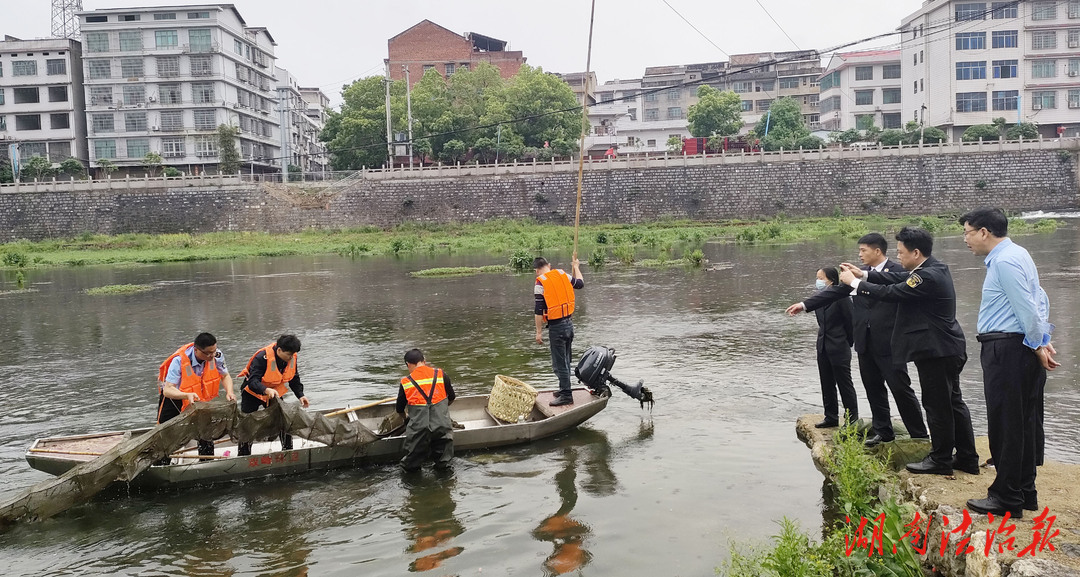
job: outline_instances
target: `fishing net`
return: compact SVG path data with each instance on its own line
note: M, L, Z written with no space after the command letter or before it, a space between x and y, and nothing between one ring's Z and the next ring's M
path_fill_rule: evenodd
M489 399L487 410L493 416L505 422L513 423L518 421L521 416L527 417L531 414L538 392L532 387L517 379L502 375L497 375Z
M359 422L349 422L346 415L331 417L303 410L298 403L272 402L268 408L249 414L240 413L236 404L219 399L206 403L195 403L178 416L153 428L144 434L127 438L95 459L78 465L59 477L42 482L0 503L0 532L21 520L41 520L52 516L89 499L116 481L130 481L154 463L178 450L194 439L215 439L227 436L239 443L259 441L286 431L292 435L333 446L361 447L378 439L377 435Z

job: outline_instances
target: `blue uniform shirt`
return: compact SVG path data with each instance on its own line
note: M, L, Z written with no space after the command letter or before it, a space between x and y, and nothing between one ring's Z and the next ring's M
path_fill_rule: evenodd
M181 358L178 356L171 361L164 381L175 386L179 386L181 378ZM204 364L195 357L194 350L194 346L186 348L185 353L191 361L193 372L197 375L202 376L204 369ZM228 372L225 362L224 354L218 349L215 359L218 371L223 379Z
M1024 344L1033 349L1049 344L1054 326L1048 322L1049 306L1048 297L1040 285L1036 267L1027 250L1005 237L985 258L987 272L984 282L977 326L978 333L1003 332L1025 334Z

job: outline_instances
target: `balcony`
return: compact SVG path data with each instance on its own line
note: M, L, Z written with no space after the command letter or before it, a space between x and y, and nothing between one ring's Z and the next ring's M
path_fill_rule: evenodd
M212 43L208 44L184 44L181 48L182 52L186 54L197 53L213 53L220 52L220 46L216 43Z

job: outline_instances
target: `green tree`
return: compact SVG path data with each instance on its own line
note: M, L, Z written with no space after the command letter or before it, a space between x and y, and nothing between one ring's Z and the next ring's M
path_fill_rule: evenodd
M14 181L14 177L10 161L5 157L0 157L0 183L11 183Z
M43 179L54 174L51 161L44 157L39 155L34 155L23 164L21 171L23 176L23 180L34 180Z
M163 175L169 178L180 177L182 174L180 170L174 167L168 166L163 167Z
M976 142L980 140L991 141L997 141L1001 135L1001 131L998 126L991 124L982 124L978 125L973 125L966 129L961 138L965 142Z
M898 129L886 129L878 137L878 142L885 146L897 146L902 142L904 142L905 136L905 132Z
M1039 135L1036 125L1029 123L1021 123L1010 126L1007 131L1006 136L1008 140L1031 139L1037 139Z
M672 153L676 153L677 154L683 152L684 143L682 138L675 135L671 135L666 142L667 150Z
M449 164L453 164L464 160L467 149L465 143L457 139L453 139L446 142L443 146L442 151L439 156L442 161Z
M143 159L143 165L150 177L156 177L162 165L163 159L160 154L153 152L148 152L146 156Z
M924 144L931 144L943 142L947 139L946 133L941 129L934 127L927 127L921 131L921 138ZM920 132L912 132L913 141L912 144L918 144L920 137Z
M331 153L331 164L335 170L356 170L364 166L375 167L384 165L387 161L387 150L385 90L382 77L373 76L358 80L344 88L342 95L344 101L340 112L331 111L320 139L326 142ZM392 100L401 100L402 106L396 106L392 101L391 108L393 125L397 128L404 126L404 81L398 81L391 85Z
M287 175L287 180L291 182L300 181L302 177L302 168L296 165L288 164L286 169Z
M793 142L811 134L803 119L801 105L794 99L790 97L783 97L772 102L768 112L757 124L754 129L754 133L766 143L766 128L768 124L768 133L774 142L788 141Z
M71 157L63 161L60 165L60 171L64 174L72 177L77 176L82 177L85 173L86 169L82 162L75 158Z
M849 129L842 132L832 132L829 136L831 141L840 143L846 145L851 144L860 140L861 136L857 129Z
M546 73L540 68L526 65L508 81L503 97L503 108L507 117L516 120L511 124L514 134L519 135L524 146L542 147L544 143L558 138L576 140L589 128L582 118L582 112L573 91L566 82L551 74ZM504 126L503 139L507 140ZM518 142L512 137L509 142Z
M235 175L241 168L239 152L237 148L236 141L239 131L238 127L222 124L218 128L218 141L219 173L224 174Z
M870 131L875 127L874 120L874 116L870 114L866 114L862 115L857 115L857 126L858 130L863 131Z
M687 113L688 128L692 136L697 137L727 136L737 134L744 124L741 115L741 98L732 91L721 91L707 85L702 85L697 90L698 103L690 106Z
M100 159L97 161L99 170L107 176L108 176L115 172L118 168L115 163L108 159Z

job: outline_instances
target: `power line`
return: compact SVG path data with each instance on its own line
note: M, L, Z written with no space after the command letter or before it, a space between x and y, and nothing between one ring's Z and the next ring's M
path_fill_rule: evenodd
M666 5L677 15L700 35L727 57L730 58L730 55L721 48L687 19L666 0L663 0L664 4Z
M762 3L761 0L756 0L758 4L766 14L788 39L794 45L797 50L802 50L798 45L771 14Z

